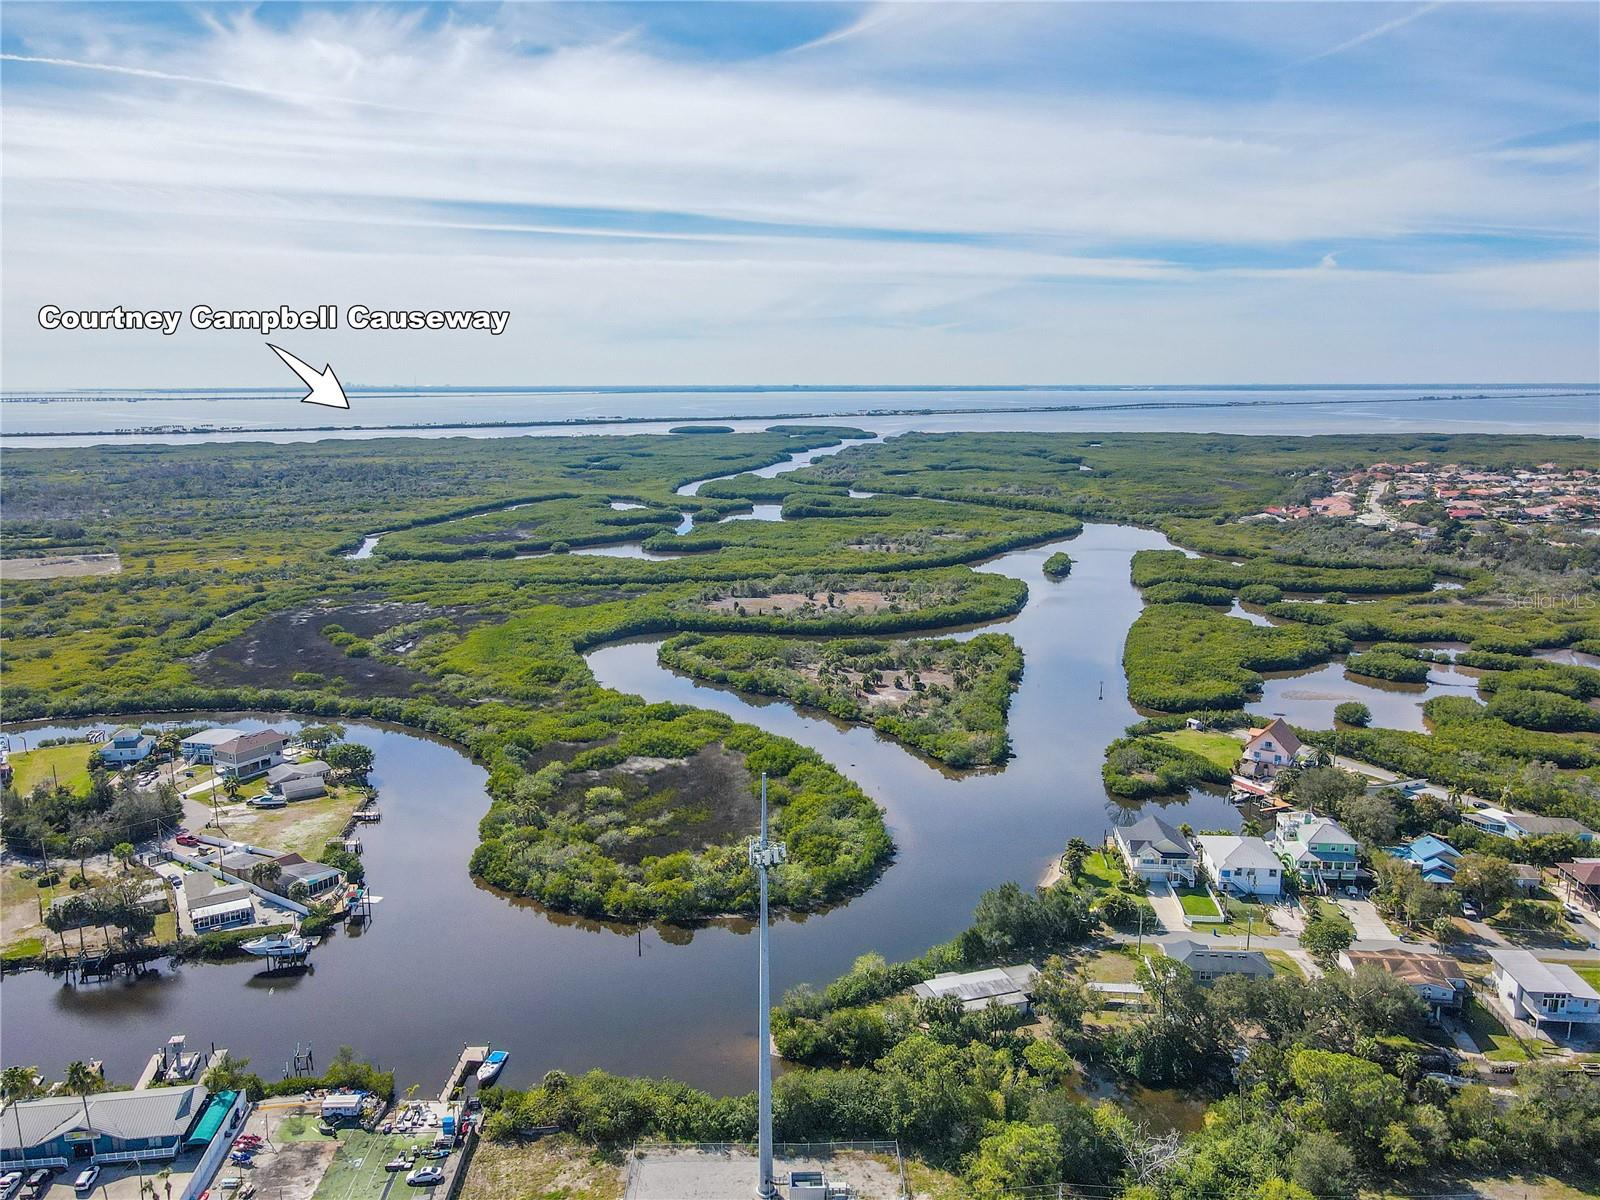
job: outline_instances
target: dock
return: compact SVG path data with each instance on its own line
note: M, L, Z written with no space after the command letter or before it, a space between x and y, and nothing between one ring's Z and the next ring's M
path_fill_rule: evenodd
M456 1090L463 1085L467 1076L481 1066L488 1056L490 1047L486 1045L474 1046L465 1046L453 1069L439 1098L441 1104L448 1105L453 1101Z

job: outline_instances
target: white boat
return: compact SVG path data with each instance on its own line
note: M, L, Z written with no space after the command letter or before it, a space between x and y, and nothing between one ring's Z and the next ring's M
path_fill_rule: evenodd
M491 1083L497 1076L504 1066L509 1056L507 1051L497 1050L489 1053L485 1060L480 1066L476 1074L478 1082L483 1085Z
M294 933L284 933L264 936L241 944L240 949L254 956L273 957L301 955L310 949L310 941Z

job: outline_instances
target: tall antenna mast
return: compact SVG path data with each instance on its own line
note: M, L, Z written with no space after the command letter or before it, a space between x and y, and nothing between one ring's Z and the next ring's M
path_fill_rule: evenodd
M761 778L760 803L760 834L749 842L749 861L757 876L759 893L758 939L759 945L758 1028L758 1113L759 1175L756 1195L762 1200L773 1200L778 1194L773 1169L772 1106L768 906L768 869L787 861L785 844L768 842L767 774L763 772Z

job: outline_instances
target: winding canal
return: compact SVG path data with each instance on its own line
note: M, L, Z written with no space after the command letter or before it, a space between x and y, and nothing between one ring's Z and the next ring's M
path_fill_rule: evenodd
M349 736L373 748L384 820L363 833L368 877L381 900L367 932L326 943L302 977L263 975L259 963L167 967L154 979L72 987L35 971L4 981L6 1063L34 1063L56 1077L71 1058L102 1057L112 1079L128 1080L171 1033L228 1047L273 1079L299 1041L328 1057L343 1043L397 1071L399 1085L433 1085L465 1042L489 1041L512 1052L504 1082L524 1087L553 1067L672 1076L719 1092L747 1089L754 1055L755 959L741 921L688 930L612 926L556 915L477 885L466 871L486 803L485 772L451 745L410 732L350 722ZM1009 879L1031 885L1074 834L1095 840L1132 813L1107 800L1099 779L1103 747L1138 716L1127 702L1120 651L1142 603L1128 577L1133 552L1171 547L1158 532L1092 524L1074 539L1007 554L977 568L1026 580L1030 598L1020 614L985 627L1011 633L1023 648L1026 671L1009 716L1015 757L1001 769L959 775L869 731L678 676L656 664L657 638L620 642L592 650L587 659L599 682L622 691L716 709L815 748L884 805L899 856L868 892L829 912L779 921L773 936L774 987L827 982L867 950L909 957L963 929L981 891ZM1200 828L1237 827L1239 814L1221 797L1198 792L1169 810ZM1044 559L1068 548L1075 562L1069 579L1045 578ZM92 727L86 724L31 730L30 740ZM251 728L272 723L264 714L221 718Z

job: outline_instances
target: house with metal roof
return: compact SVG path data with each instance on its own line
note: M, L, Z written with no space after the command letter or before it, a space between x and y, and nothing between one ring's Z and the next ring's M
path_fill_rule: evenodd
M308 778L323 779L328 775L331 769L327 763L320 760L308 760L303 762L285 762L271 768L266 775L269 788L274 788L290 780Z
M1542 961L1529 951L1509 948L1492 948L1489 953L1494 964L1493 981L1497 997L1512 1015L1542 1030L1549 1024L1563 1025L1569 1034L1574 1024L1593 1026L1600 1023L1600 994L1569 966Z
M1575 819L1563 817L1552 817L1491 806L1466 810L1461 813L1462 820L1482 830L1515 840L1520 840L1527 837L1558 833L1570 834L1587 843L1597 837L1595 832Z
M44 1167L96 1163L169 1160L177 1156L208 1113L208 1092L202 1085L92 1094L85 1098L67 1095L15 1102L0 1123L0 1168L30 1170ZM233 1093L223 1093L231 1098L218 1117L218 1129L233 1106Z
M323 779L316 776L296 776L284 780L271 787L271 792L286 802L295 802L327 795L327 788Z
M1272 845L1278 855L1296 871L1303 883L1324 890L1331 886L1353 883L1358 873L1357 842L1338 822L1305 810L1296 810L1278 814Z
M1418 836L1409 843L1389 848L1388 853L1393 857L1417 867L1425 882L1441 886L1452 886L1461 853L1447 842L1431 834Z
M1590 909L1600 909L1600 858L1586 858L1557 863L1555 867L1569 900L1582 900Z
M228 727L215 727L194 732L179 742L179 751L182 757L191 764L205 765L211 763L214 749L218 745L230 742L245 735L245 730Z
M1033 985L1039 971L1031 964L1020 965L963 973L945 972L912 987L912 994L925 999L939 999L951 997L959 1000L964 1011L977 1011L995 1004L1031 1012Z
M184 897L191 923L196 933L250 924L255 920L254 902L249 887L220 880L206 872L193 872L184 876L183 887Z
M1194 884L1197 859L1194 847L1182 833L1159 817L1148 816L1128 827L1115 829L1113 837L1122 858L1133 873L1145 879Z
M1284 865L1264 840L1253 836L1202 834L1195 839L1201 865L1220 891L1237 895L1278 896L1282 890Z

